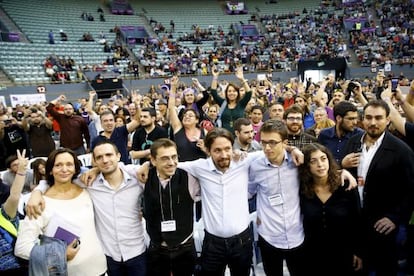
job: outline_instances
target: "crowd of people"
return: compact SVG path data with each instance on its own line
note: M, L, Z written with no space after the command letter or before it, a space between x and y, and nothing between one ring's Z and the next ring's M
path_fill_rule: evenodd
M240 42L241 48L230 47L235 38L232 28L226 35L221 27L202 30L195 24L191 34L173 41L170 36L176 28L172 19L169 30L151 18L150 22L157 34L168 32L162 39L147 40L136 55L151 77L171 75L142 95L134 90L125 97L119 90L107 101L97 98L96 91L72 104L63 94L51 101L28 106L18 104L14 109L0 104L0 186L0 275L45 275L52 270L57 274L78 275L224 275L227 266L231 275L249 275L254 266L253 253L259 249L265 275L283 275L284 260L291 275L390 276L414 274L414 83L403 76L387 76L379 70L374 79L337 79L332 73L320 80L292 78L286 81L272 81L272 70L291 70L299 60L327 57L349 56L342 23L349 18L363 18L368 10L363 2L350 3L343 15L329 14L326 4L318 10L280 16L264 15L259 19L269 34L254 43ZM381 64L411 57L413 42L411 21L412 2L379 1L376 10L384 33L361 31L374 27L373 15L367 14L366 24L350 33L351 46L362 53L361 61ZM104 47L114 55L106 60L108 66L129 55L120 42L120 30L116 28L117 37L112 47L104 42ZM45 70L69 71L76 64L52 55L45 60ZM201 43L204 39L217 41L213 50L203 50L202 44L191 50L180 45L181 40ZM211 75L211 84L202 83L195 77L190 84L180 81L179 74ZM267 70L269 77L247 80L244 71ZM204 228L202 246L194 233L194 221L201 221ZM236 83L224 80L223 73L235 73ZM130 69L139 77L138 63L130 62ZM79 157L91 157L91 165L80 164ZM160 62L158 52L163 52L164 59ZM394 87L391 77L399 77ZM85 12L81 19L90 20ZM333 0L338 10L343 7Z
M359 60L363 66L371 66L373 63L383 65L387 63L403 65L404 64L413 64L414 56L413 52L414 46L413 28L412 15L413 3L409 1L403 1L399 2L391 1L377 1L375 5L375 14L379 19L378 24L372 20L374 14L361 13L367 20L367 24L358 31L351 32L351 44L358 56Z
M225 72L234 72L236 63L242 60L247 69L254 71L271 69L275 70L295 70L297 63L303 60L318 60L326 58L343 57L350 61L351 51L355 51L358 60L362 66L382 66L387 63L394 64L413 64L413 40L412 32L413 28L410 16L413 4L409 1L396 4L391 1L377 1L373 4L360 1L351 1L343 4L336 1L321 3L319 9L309 10L304 9L302 13L295 11L283 15L269 14L262 14L257 19L266 31L252 43L238 38L237 28L238 22L227 31L221 26L202 29L195 24L190 33L178 34L174 33L174 29L158 28L159 22L151 18L150 25L155 28L159 38L146 41L141 47L140 53L138 57L147 72L152 77L174 74L174 70L184 74L209 74L213 55L222 63ZM198 46L190 50L184 42L192 42ZM204 43L210 46L209 41L213 41L213 47L207 46L203 48ZM351 29L346 22L353 22Z
M395 88L381 70L374 80L337 80L332 74L319 81L300 82L295 77L284 83L269 80L246 80L241 66L235 72L238 83L231 83L223 79L217 67L213 67L210 87L193 78L192 83L184 83L176 76L143 94L133 92L125 98L120 91L106 102L96 98L96 91L72 104L62 95L52 101L31 106L2 107L0 122L2 180L2 210L1 231L7 234L1 240L0 270L8 275L21 275L44 272L47 256L52 252L59 257L52 264L58 271L72 275L88 274L131 275L222 275L227 265L232 275L249 275L252 266L253 240L250 212L257 216L254 222L265 275L282 275L284 259L291 275L368 275L397 275L398 271L413 273L413 226L414 166L414 83L401 76ZM200 256L196 254L193 233L193 220L201 217L205 231ZM80 165L77 157L90 153L93 169ZM27 209L14 207L21 193L25 194ZM56 232L57 226L71 233L61 236ZM398 267L402 259L406 261L406 267ZM30 158L33 169L29 168L26 156ZM145 217L145 228L141 216Z
M410 19L412 14L412 2L404 1L396 3L384 0L375 2L351 1L344 3L337 1L323 1L317 9L298 11L280 15L260 13L253 21L260 25L259 29L266 30L253 41L247 41L240 37L238 23L232 24L228 30L219 25L211 25L205 30L195 23L188 32L177 33L173 19L170 23L170 28L165 27L152 17L148 21L150 26L157 35L144 40L135 47L136 59L140 64L141 76L158 77L170 76L179 73L183 75L204 75L211 74L211 68L215 63L224 72L233 73L240 62L245 66L245 71L291 71L296 70L298 62L306 60L322 60L326 58L345 57L349 62L354 51L361 66L383 66L387 64L414 64L414 52L413 24ZM114 45L104 44L104 52L113 53L115 60L117 53L116 48L122 46L122 32L116 26L113 31L118 35ZM111 64L103 60L101 64L92 67L105 67ZM188 42L193 43L196 47L189 47ZM88 38L83 40L92 41ZM131 57L131 62L135 59Z

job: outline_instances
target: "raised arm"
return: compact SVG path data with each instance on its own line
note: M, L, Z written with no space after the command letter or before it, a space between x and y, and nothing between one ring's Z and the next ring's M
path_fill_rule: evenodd
M237 78L242 84L246 92L246 93L250 91L251 91L251 89L249 85L248 80L244 78L243 67L241 66L239 66L236 68L235 75Z
M89 91L89 97L86 107L87 111L89 115L94 115L96 114L93 108L94 97L96 96L96 91L92 90L93 91Z
M211 89L213 90L217 90L218 84L219 71L217 67L217 66L214 65L212 68L212 76L213 76L211 84Z
M133 132L137 128L138 128L140 124L140 120L141 106L140 104L141 100L142 97L136 91L132 91L131 94L131 100L134 105L135 105L136 109L136 114L132 117L131 118L131 122L129 122L126 126L127 129L129 133Z
M410 85L410 89L408 94L406 98L406 100L412 107L414 104L414 80L413 80ZM411 121L413 121L412 119Z
M171 88L168 101L168 105L169 121L173 129L174 133L177 133L182 127L182 125L177 113L176 106L175 107L176 101L176 91L178 83L178 77L175 76L171 78Z
M399 87L397 88L396 99L400 102L401 106L404 111L406 115L407 120L411 122L414 122L414 79L411 83L410 89L405 99L404 99L400 90L399 91Z
M397 131L404 135L405 136L406 135L405 128L405 120L394 106L391 100L392 96L393 96L391 90L391 84L390 84L387 89L384 90L381 94L381 98L386 102L390 109L390 118L391 122ZM411 105L404 100L401 91L399 87L397 87L397 91L395 93L395 97L401 104L405 112L409 111L413 112L411 115L414 115L414 109ZM407 118L409 117L407 114Z
M362 105L360 106L365 106L368 102L363 93L362 92L362 87L360 83L358 82L353 82L357 85L358 89L354 90L354 98Z
M10 190L10 194L3 206L4 210L9 217L12 218L16 217L18 205L23 187L26 179L28 160L25 158L26 150L23 150L21 154L19 150L17 150L18 164L18 169Z
M54 117L55 120L59 120L61 114L57 112L54 108L58 101L62 101L66 100L66 96L62 94L58 97L50 102L48 106L46 108L47 112L53 117Z

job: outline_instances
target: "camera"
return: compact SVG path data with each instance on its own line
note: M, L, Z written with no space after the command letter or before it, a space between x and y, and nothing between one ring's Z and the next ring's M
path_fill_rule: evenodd
M391 86L392 92L396 92L397 87L399 82L399 79L397 78L392 78L391 81Z
M347 87L347 91L350 95L357 86L358 88L358 85L356 83L352 82L350 82Z

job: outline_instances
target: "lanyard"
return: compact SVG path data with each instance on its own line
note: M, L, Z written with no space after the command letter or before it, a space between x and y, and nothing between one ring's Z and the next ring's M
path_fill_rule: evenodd
M161 184L159 180L159 193L160 205L161 211L162 221L165 221L165 217L163 209L162 193L161 188L162 185ZM173 220L173 215L172 198L171 183L170 179L167 184L168 188L169 186L169 190L170 208L171 220Z

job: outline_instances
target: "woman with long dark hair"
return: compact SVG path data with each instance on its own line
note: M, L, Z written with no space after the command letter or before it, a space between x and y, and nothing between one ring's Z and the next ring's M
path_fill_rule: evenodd
M363 234L360 230L360 203L357 189L346 190L341 184L341 173L335 160L327 148L319 144L315 143L304 147L303 151L304 157L304 163L299 167L301 206L305 236L304 246L306 254L305 258L308 275L331 276L348 276L353 274L355 270L361 269L362 262L360 257L362 248Z
M205 135L204 130L199 127L200 117L199 113L192 108L183 110L183 115L180 121L175 105L176 98L175 95L178 84L178 77L173 77L171 80L171 87L170 96L168 102L168 108L170 123L173 130L174 137L179 155L179 161L188 161L195 160L199 158L205 158L206 156L204 149L204 144L203 140Z
M33 171L33 183L31 187L31 191L32 190L38 185L41 180L46 180L46 171L45 173L46 162L47 161L42 158L38 158L30 164Z
M235 120L244 116L245 109L252 96L252 91L249 85L248 80L244 79L243 69L242 67L238 67L235 74L238 79L242 84L246 92L244 96L241 97L239 89L237 85L230 83L226 87L224 92L225 98L220 97L217 92L219 72L215 66L214 66L212 71L213 77L211 85L211 94L216 102L221 108L224 102L224 105L221 112L219 120L221 120L221 127L225 128L234 134L233 124Z

